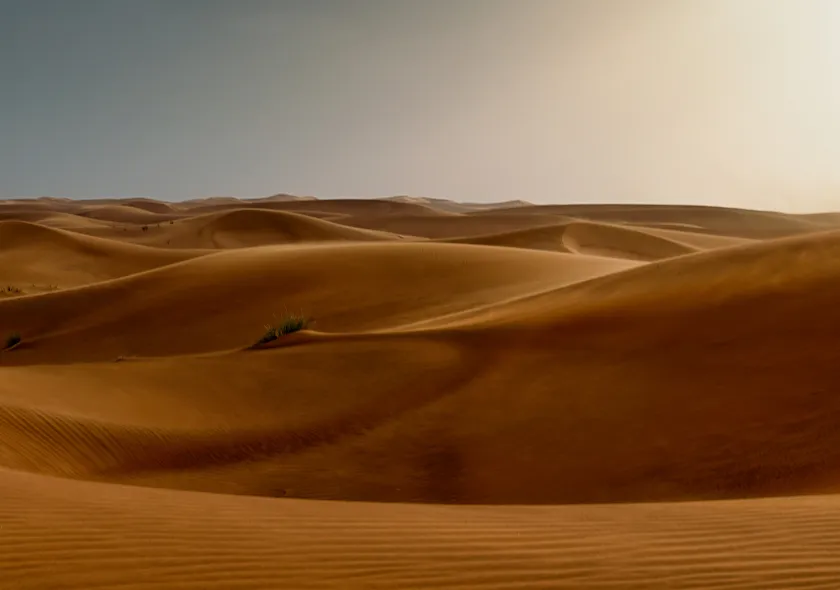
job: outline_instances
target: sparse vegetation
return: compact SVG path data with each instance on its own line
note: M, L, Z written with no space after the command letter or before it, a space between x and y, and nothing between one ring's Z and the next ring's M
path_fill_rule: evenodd
M6 337L5 343L4 350L10 349L18 345L22 340L20 333L14 332Z
M258 340L257 344L264 344L278 339L283 336L306 329L312 320L302 314L286 314L273 324L269 324L265 326L265 332L262 337Z
M4 292L12 294L20 294L23 292L18 287L12 286L6 286L3 290Z

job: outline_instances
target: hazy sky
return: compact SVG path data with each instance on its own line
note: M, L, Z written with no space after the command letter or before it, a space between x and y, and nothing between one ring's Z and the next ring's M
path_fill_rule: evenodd
M280 192L327 197L407 194L471 201L522 199L538 202L690 202L800 211L840 209L840 0L0 0L0 196L149 196L171 199L216 195L261 196Z

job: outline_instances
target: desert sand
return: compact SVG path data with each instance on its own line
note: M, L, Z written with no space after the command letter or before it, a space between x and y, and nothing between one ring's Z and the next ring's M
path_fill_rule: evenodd
M25 199L0 201L0 346L14 333L21 341L0 352L0 589L309 588L514 589L840 588L840 352L839 347L840 213L801 215L700 206L475 204L411 197L324 200L282 194L252 201L221 197L174 203L145 199ZM292 312L312 319L305 329L259 344L266 327Z

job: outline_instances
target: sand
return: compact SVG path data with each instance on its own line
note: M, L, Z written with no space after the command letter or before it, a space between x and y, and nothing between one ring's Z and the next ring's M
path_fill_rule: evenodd
M19 332L22 342L0 354L0 588L611 588L840 588L840 536L835 515L840 507L840 398L836 396L840 216L831 213L805 216L717 208L609 205L543 206L514 202L488 207L418 198L325 201L281 195L253 201L219 198L179 204L143 199L80 201L47 198L0 204L0 336ZM255 345L266 325L289 311L311 315L314 324L269 344Z

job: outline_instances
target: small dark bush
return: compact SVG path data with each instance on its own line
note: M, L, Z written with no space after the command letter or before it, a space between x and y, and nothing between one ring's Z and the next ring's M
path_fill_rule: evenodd
M297 314L285 314L279 321L274 324L265 325L266 330L262 337L258 340L257 344L264 344L276 340L282 336L302 330L307 328L310 323L310 319L305 316Z
M15 332L11 334L6 338L5 343L4 349L9 349L19 344L22 340L21 335Z

